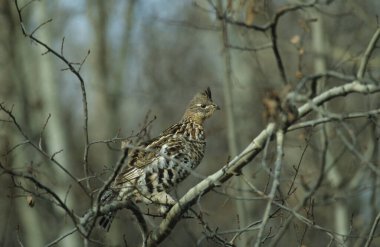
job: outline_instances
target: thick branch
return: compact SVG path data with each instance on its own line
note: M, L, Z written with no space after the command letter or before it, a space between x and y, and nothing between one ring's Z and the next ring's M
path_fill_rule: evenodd
M372 110L365 112L360 112L341 114L336 114L329 116L312 120L303 122L293 125L288 128L288 131L291 131L307 127L314 127L321 124L329 122L337 121L341 121L349 119L362 118L370 118L380 114L380 109L375 109L377 110Z
M167 216L161 223L158 228L153 231L148 237L147 246L155 246L166 238L179 220L181 216L186 210L189 207L196 202L197 198L208 192L208 191L226 181L238 172L243 167L249 163L263 148L267 139L271 136L275 128L275 124L271 123L249 144L247 148L226 165L222 168L199 183L191 189L179 200L177 204L172 207Z
M380 92L380 86L374 85L362 84L358 81L356 80L351 83L346 84L341 86L334 87L317 96L313 99L299 108L298 110L299 114L299 118L304 116L314 109L315 106L319 106L328 101L331 99L341 96L345 96L348 94L353 93L372 94L378 92Z

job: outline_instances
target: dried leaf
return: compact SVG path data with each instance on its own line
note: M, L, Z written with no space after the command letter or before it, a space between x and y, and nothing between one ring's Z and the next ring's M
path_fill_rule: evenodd
M295 76L297 79L301 79L303 77L303 73L299 70L297 70L295 74Z
M280 98L278 94L275 90L271 89L265 92L265 95L262 101L265 110L263 114L265 120L267 120L267 121L276 119L279 114L280 106Z
M290 42L295 45L298 45L300 42L300 36L299 35L295 35L291 38Z
M245 23L247 25L252 25L254 22L256 12L255 7L255 1L251 1L248 5L246 10Z
M32 195L28 195L26 198L27 202L30 207L34 207L35 203L34 198Z
M227 3L227 12L232 12L233 8L232 0L228 0Z

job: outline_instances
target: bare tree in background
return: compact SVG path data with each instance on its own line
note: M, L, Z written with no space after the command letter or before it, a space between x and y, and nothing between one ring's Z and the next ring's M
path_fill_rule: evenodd
M282 1L253 0L245 1L195 1L191 3L148 1L78 1L78 5L70 6L70 1L15 1L0 0L0 22L4 28L0 33L1 50L0 91L0 208L1 227L0 246L301 246L378 246L380 211L377 189L379 182L379 77L379 48L380 29L377 17L380 4L376 1L340 1L336 0ZM209 86L213 89L215 102L222 105L222 114L217 114L207 127L209 143L204 161L191 177L172 192L178 201L165 216L157 214L154 207L123 201L101 206L99 197L110 185L128 158L126 150L136 148L136 143L150 137L173 122L177 121L191 95ZM117 209L121 211L109 233L104 232L97 227L99 217ZM75 35L70 35L70 27L76 24Z

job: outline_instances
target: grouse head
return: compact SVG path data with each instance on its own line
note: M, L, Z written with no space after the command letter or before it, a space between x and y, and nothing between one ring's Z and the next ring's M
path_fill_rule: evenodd
M212 116L215 111L220 109L221 108L212 101L211 91L209 87L205 90L205 91L197 93L194 97L190 102L188 106L184 115L183 119L189 119L198 123L201 124L208 118Z

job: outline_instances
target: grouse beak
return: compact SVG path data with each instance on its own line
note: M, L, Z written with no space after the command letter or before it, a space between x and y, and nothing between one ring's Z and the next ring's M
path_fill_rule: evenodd
M214 104L213 106L214 106L216 110L221 110L221 109L218 105Z

